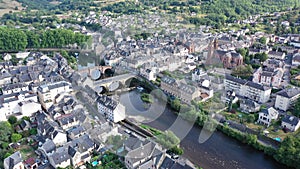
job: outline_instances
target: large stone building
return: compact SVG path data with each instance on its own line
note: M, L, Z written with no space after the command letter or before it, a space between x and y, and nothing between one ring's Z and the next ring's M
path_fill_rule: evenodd
M259 67L255 72L254 71L253 78L252 82L262 84L266 86L276 87L280 87L282 78L283 76L283 70L280 68L275 69L271 68L263 68Z
M190 102L201 95L201 94L200 90L197 87L191 86L180 81L177 81L171 77L165 76L161 79L161 89L167 93L181 99L182 101L188 103L192 103Z

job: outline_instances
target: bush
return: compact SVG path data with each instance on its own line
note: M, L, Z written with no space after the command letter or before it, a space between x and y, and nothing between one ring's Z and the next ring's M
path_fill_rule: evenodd
M8 122L12 125L16 124L18 120L17 119L15 116L11 116L8 118Z
M173 153L177 155L182 155L184 151L183 150L183 149L177 146L173 147L167 151L170 153Z
M173 147L178 145L180 143L180 139L171 131L165 131L165 132L157 136L157 142L159 143L163 146L168 149L173 148Z
M153 99L154 100L152 95L151 94L143 93L141 95L142 102L143 101L147 103L153 103Z

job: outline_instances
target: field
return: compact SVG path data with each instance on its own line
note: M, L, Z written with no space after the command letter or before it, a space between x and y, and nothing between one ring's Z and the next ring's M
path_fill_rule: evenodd
M6 13L9 13L10 11L14 12L16 11L15 8L17 7L19 12L21 10L23 9L21 5L21 4L16 1L6 0L0 0L0 16L2 16Z

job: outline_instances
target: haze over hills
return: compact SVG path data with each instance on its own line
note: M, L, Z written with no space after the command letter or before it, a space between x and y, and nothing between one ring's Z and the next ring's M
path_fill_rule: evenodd
M62 14L71 11L76 11L85 12L93 10L96 11L108 11L116 16L124 14L154 13L171 14L175 14L179 18L190 24L197 25L209 25L218 29L224 26L225 23L233 23L239 20L247 18L251 15L269 13L280 11L286 11L295 8L299 8L300 2L297 0L223 0L147 0L112 0L108 1L80 0L16 0L29 10L37 10L49 13ZM7 13L13 9L9 8L1 13Z

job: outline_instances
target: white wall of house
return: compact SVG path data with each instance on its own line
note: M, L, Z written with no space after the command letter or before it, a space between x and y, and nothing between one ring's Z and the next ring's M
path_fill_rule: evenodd
M267 115L261 112L259 114L258 123L265 125L268 127L269 127L270 123L271 125L272 119L269 115Z
M289 123L287 123L283 121L282 122L281 126L285 128L287 128L292 131L297 131L299 129L300 125L300 120L297 125L292 125Z
M275 102L275 106L274 107L281 110L286 111L288 110L290 105L290 101L289 98L284 97L280 95L277 95L276 98Z

